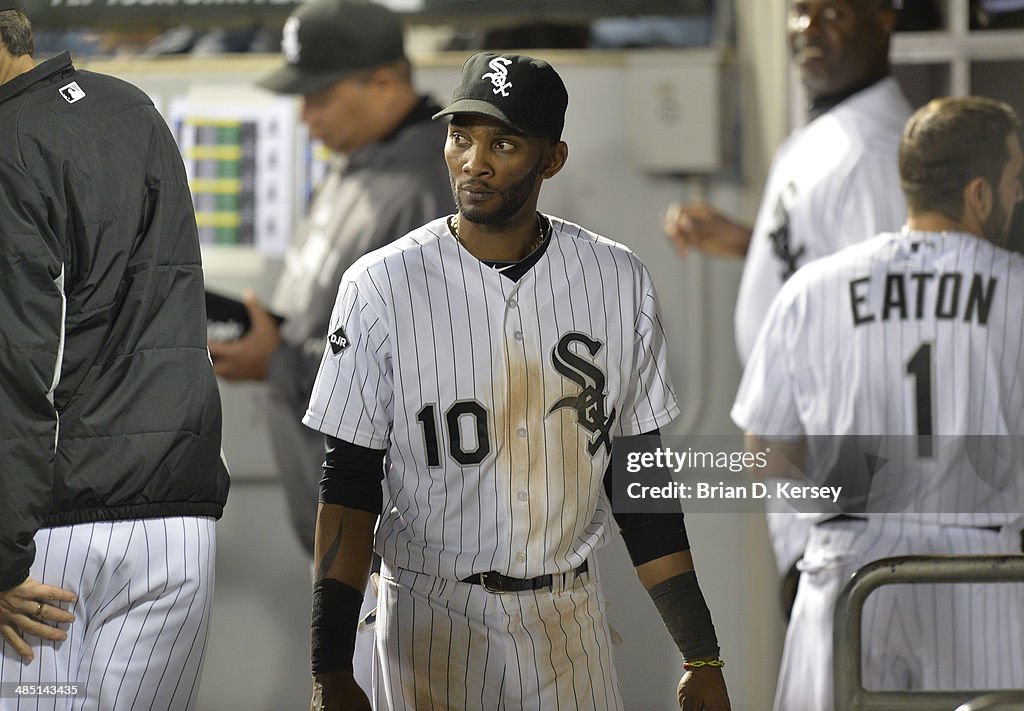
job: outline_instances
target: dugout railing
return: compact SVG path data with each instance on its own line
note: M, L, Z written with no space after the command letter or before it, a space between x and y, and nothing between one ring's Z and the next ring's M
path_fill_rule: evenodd
M956 708L955 711L1024 711L1024 690L1013 691L1009 690L982 695Z
M862 654L861 619L865 600L872 591L884 585L912 583L1024 583L1024 555L950 555L946 556L903 556L882 559L866 564L853 575L839 596L834 616L833 659L835 711L932 711L951 710L987 694L1005 692L980 690L912 691L868 690L863 687L861 662Z

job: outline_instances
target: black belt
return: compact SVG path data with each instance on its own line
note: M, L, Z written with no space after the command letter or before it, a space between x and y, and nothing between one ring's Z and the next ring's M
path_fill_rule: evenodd
M866 521L867 518L860 516L853 516L845 514L840 514L819 522L820 523L828 523L846 521ZM1001 531L1003 527L998 525L990 526L961 526L964 528L970 528L992 532L997 532ZM1022 548L1024 548L1024 531L1022 531Z
M523 579L506 576L495 571L490 571L475 574L459 581L465 583L482 585L490 593L505 593L535 590L551 587L555 576L550 574L527 579ZM588 570L588 565L585 561L571 573L577 578Z

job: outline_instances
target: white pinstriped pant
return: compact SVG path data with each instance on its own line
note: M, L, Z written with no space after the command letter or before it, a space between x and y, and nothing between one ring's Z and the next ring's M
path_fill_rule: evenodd
M862 613L862 671L865 688L890 690L1020 688L1024 683L1024 584L925 584L885 585L868 596ZM1020 552L1020 533L1016 526L995 530L872 519L829 522L813 526L806 553L800 564L802 575L787 634L775 700L775 711L830 711L833 707L833 615L837 598L851 575L866 562L892 556L944 554L1015 554Z
M559 575L553 588L517 593L493 594L478 585L442 579L401 569L382 568L378 601L374 687L378 706L397 711L478 711L482 709L508 711L622 711L623 706L612 659L611 641L593 560L589 572L563 587Z
M71 590L79 597L72 610L77 619L66 627L68 639L58 643L26 635L36 657L26 665L8 643L1 641L0 682L38 683L77 683L85 688L85 694L76 698L0 698L0 711L118 711L132 709L151 711L187 711L195 707L207 637L214 588L215 521L206 517L173 517L151 519L92 523L40 530L35 537L37 552L30 576L43 583Z

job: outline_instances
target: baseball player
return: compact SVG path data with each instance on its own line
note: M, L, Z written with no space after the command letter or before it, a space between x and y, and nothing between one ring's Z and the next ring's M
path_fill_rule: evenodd
M0 414L0 711L88 709L178 711L195 707L213 598L215 529L228 493L228 474L220 455L221 413L217 385L207 349L199 241L184 166L166 123L143 92L115 78L76 69L66 51L36 65L30 20L6 0L0 4Z
M569 222L536 212L541 184L558 173L568 156L561 135L568 98L562 79L548 63L525 56L479 53L467 60L452 102L436 118L450 116L445 153L458 212L427 224L357 262L342 279L321 369L303 422L329 437L316 538L319 576L314 588L313 634L314 701L329 709L367 708L350 675L354 631L373 544L383 559L378 607L374 696L392 709L622 709L594 552L608 537L613 516L604 484L613 442L617 436L656 432L679 411L668 380L656 295L648 271L628 249ZM685 708L729 709L711 616L697 583L681 514L615 517L638 572L685 658L678 695ZM602 289L585 293L577 288L585 280L601 280Z
M692 247L714 254L746 258L733 321L740 362L745 364L771 301L786 280L802 265L886 230L898 230L906 215L896 160L901 131L912 109L889 72L889 43L897 19L890 0L793 0L790 5L788 31L790 50L810 102L807 124L792 133L774 155L753 229L733 222L706 205L676 206L668 212L665 228L681 253ZM802 554L808 531L784 502L767 501L768 523L779 572L784 581L783 604L788 608L795 590L795 564Z
M880 441L900 455L872 474L872 494L886 482L910 482L923 493L873 514L811 514L811 536L801 564L803 574L787 635L775 706L779 711L827 711L832 708L832 618L836 597L851 574L867 562L896 554L1019 553L1024 495L1019 434L1024 430L1024 390L1021 379L1022 330L1018 307L1024 297L1024 258L1004 248L1014 205L1022 198L1018 116L1007 106L986 98L936 99L912 116L905 130L898 160L910 217L902 233L885 233L800 269L775 298L743 377L731 416L752 436L751 449L760 450L779 439L807 438L806 475L819 483L827 474L819 436L883 435ZM1024 686L1024 600L1020 586L960 585L890 586L869 597L864 612L864 677L867 688L911 689L996 688ZM1002 458L979 459L985 452L1003 452ZM913 447L897 446L912 435Z

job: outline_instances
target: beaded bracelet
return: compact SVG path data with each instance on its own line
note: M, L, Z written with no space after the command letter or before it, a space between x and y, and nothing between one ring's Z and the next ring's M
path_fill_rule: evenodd
M725 661L719 658L718 659L704 660L687 661L683 663L683 669L686 671L691 671L699 669L703 667L716 667L720 668L725 666Z

